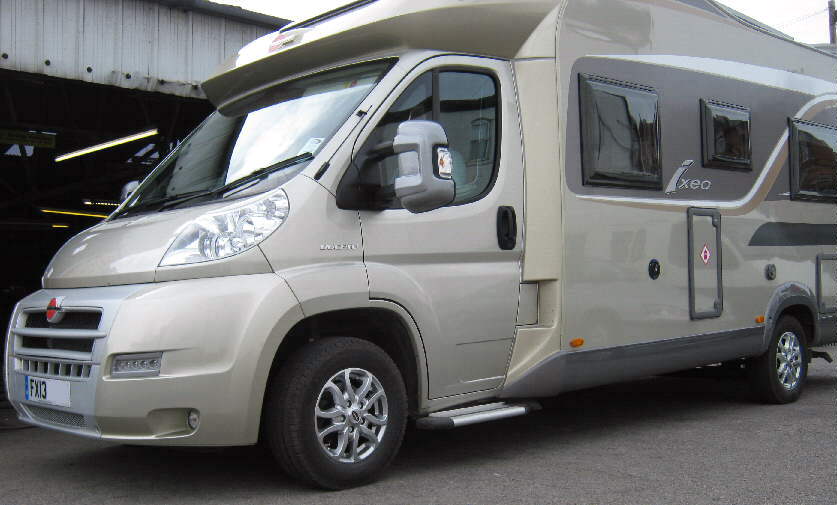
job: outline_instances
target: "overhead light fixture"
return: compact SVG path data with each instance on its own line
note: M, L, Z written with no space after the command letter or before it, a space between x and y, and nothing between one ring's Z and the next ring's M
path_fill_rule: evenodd
M95 206L100 206L117 207L119 204L115 202L103 200L95 200L87 198L82 201L84 205Z
M157 128L150 130L99 144L69 153L61 155L55 158L55 162L59 162L109 148L130 142L153 136L158 134Z
M63 224L52 224L51 227L54 228L69 228L69 225Z
M75 216L90 217L101 218L103 219L108 217L108 215L74 211L53 209L48 209L44 208L39 210L44 213L55 214Z

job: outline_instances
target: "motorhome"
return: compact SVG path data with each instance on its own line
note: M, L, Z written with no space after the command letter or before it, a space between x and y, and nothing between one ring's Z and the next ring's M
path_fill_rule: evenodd
M801 394L814 347L834 342L837 325L837 229L835 225L837 126L836 58L743 18L714 0L364 0L252 41L202 86L218 110L172 151L106 220L68 240L45 269L43 289L21 300L14 310L5 354L8 395L23 422L64 432L129 445L230 446L267 443L285 471L307 483L333 489L355 486L378 477L396 455L408 422L425 429L453 428L527 413L538 408L538 399L608 383L718 364L745 369L757 397L769 403L790 403Z

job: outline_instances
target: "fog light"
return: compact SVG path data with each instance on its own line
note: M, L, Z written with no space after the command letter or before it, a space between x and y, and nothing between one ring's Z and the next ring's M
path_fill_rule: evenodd
M191 410L188 412L187 419L188 425L193 431L197 429L199 425L200 418L199 413L195 410Z
M157 353L129 354L117 355L113 358L111 377L144 377L159 376L161 367L162 353Z

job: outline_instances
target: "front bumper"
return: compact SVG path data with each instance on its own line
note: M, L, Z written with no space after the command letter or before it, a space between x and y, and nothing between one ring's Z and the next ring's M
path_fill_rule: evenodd
M256 443L264 388L274 351L292 325L302 317L297 301L283 279L273 273L159 283L91 288L41 290L19 302L13 315L6 346L6 379L9 399L23 422L73 434L139 445L243 445ZM110 375L113 356L121 354L163 352L160 376L141 378L115 378ZM69 407L41 403L25 399L25 376L69 382ZM46 324L42 315L51 297L64 297L65 320L59 325ZM196 430L189 427L186 416L192 410L199 412L200 422Z

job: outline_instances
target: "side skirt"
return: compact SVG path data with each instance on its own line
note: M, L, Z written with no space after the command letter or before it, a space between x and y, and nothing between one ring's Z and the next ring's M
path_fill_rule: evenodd
M669 373L728 360L756 355L762 352L764 328L760 327L747 328L630 345L585 351L559 351L538 364L518 379L505 385L499 396L503 398L529 398L553 396L560 393L639 378L644 376Z

